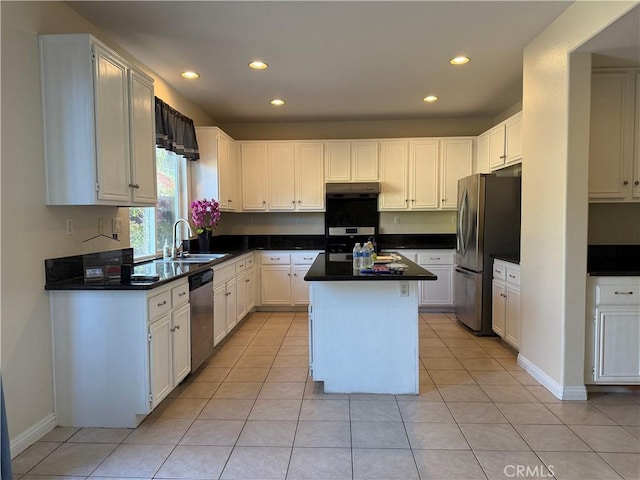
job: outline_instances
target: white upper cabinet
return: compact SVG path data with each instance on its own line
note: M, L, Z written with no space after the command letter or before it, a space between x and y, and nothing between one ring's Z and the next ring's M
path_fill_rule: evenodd
M492 171L522 162L522 131L521 126L522 112L517 113L481 135L478 139L479 143L477 173L486 173L486 160L485 156L488 156L489 169ZM479 144L482 138L482 145Z
M193 199L214 198L220 203L221 211L239 211L240 205L238 198L236 185L237 173L237 165L235 155L235 144L234 140L217 127L196 127L196 135L200 156L198 161L190 162Z
M47 205L153 205L156 201L154 104L152 79L129 64L116 53L88 34L39 35L44 129L45 164L47 179Z
M296 206L295 197L295 144L292 142L284 143L268 143L268 209L271 211L294 211Z
M380 147L381 193L379 199L379 210L408 210L410 207L408 186L409 170L408 142L400 140L388 141L380 141Z
M457 180L472 173L473 138L454 138L432 139L421 139L381 141L380 155L381 181L380 210L396 211L411 210L452 209L457 207Z
M473 146L473 139L469 138L446 138L441 141L441 189L440 208L445 209L457 209L457 188L458 180L471 174L472 172Z
M264 142L243 142L241 146L242 166L243 210L268 211L324 211L324 146L322 142L293 141L289 142L277 141L268 141Z
M374 140L348 140L346 141L331 141L325 142L325 150L326 182L356 182L379 181L378 162L378 142Z
M589 154L589 197L591 202L624 202L640 200L640 113L640 89L638 79L640 74L637 70L621 71L610 71L596 72L592 75L591 96Z
M325 211L324 164L324 145L320 142L298 142L296 146L295 167L295 188L296 210L301 211Z
M477 137L477 147L475 165L474 169L474 173L490 173L490 132L486 132Z
M435 209L439 207L438 196L439 164L438 158L439 152L439 142L435 139L419 139L409 141L409 157L410 173L409 177L410 205L412 210L420 210Z
M242 143L241 148L242 186L242 208L246 211L267 211L267 192L268 151L266 143Z

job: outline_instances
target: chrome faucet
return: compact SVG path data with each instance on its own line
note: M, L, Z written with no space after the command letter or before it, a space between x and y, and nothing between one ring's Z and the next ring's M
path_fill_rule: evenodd
M176 248L176 240L178 236L177 232L178 224L183 221L188 227L189 236L193 236L193 233L187 220L182 218L178 218L175 222L173 226L173 230L172 253L172 258L178 258L183 256L182 247L182 239Z

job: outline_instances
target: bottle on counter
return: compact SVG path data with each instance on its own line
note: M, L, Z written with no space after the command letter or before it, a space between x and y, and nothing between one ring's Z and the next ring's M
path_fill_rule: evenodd
M362 261L361 270L368 270L372 269L373 265L373 261L371 244L367 241L362 248Z
M356 270L361 270L362 266L362 249L360 243L356 243L353 250L353 269Z
M164 241L163 250L163 258L165 258L166 259L171 257L171 248L168 243L167 239L165 237Z

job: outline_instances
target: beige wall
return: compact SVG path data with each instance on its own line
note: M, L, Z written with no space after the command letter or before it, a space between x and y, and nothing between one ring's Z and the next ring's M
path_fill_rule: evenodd
M224 123L220 125L223 130L233 138L237 140L276 140L331 139L383 138L406 137L445 136L475 136L491 128L494 124L492 118L452 119L432 119L361 121L327 122L294 122L264 123Z
M110 219L120 214L127 223L128 213L113 207L48 207L44 205L45 197L37 33L73 33L88 32L115 47L109 39L62 2L0 2L1 25L2 91L2 151L1 203L2 207L1 322L1 363L11 441L25 440L29 429L43 428L53 415L51 327L48 296L44 289L44 259L128 246L128 236L123 234L120 244L107 239L82 243L97 232L97 218L102 217L110 230ZM211 124L215 121L171 90L161 79L149 72L156 78L156 94L186 115L203 124ZM64 232L65 218L73 218L74 233L68 237Z
M583 386L582 369L584 356L585 286L587 231L588 113L590 81L590 60L588 55L570 55L582 44L631 9L638 2L576 2L525 48L523 70L523 163L521 274L521 314L522 326L520 355L566 393L580 391Z
M609 204L591 203L589 207L588 240L589 245L615 245L617 244L636 245L640 244L640 203Z

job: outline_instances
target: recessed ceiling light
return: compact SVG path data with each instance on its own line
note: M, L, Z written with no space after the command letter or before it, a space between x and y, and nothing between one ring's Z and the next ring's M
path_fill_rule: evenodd
M455 65L463 65L469 62L470 60L468 57L464 56L456 56L450 60L450 64Z
M188 79L196 79L200 77L201 76L197 73L192 71L186 71L181 73L181 76Z
M270 103L275 106L281 106L285 104L285 102L283 100L279 99L272 99Z
M263 70L267 68L268 68L268 64L264 62L257 60L258 61L253 61L248 64L249 67L256 70Z
M424 103L425 102L434 102L438 100L440 98L434 95L430 95L423 98Z

